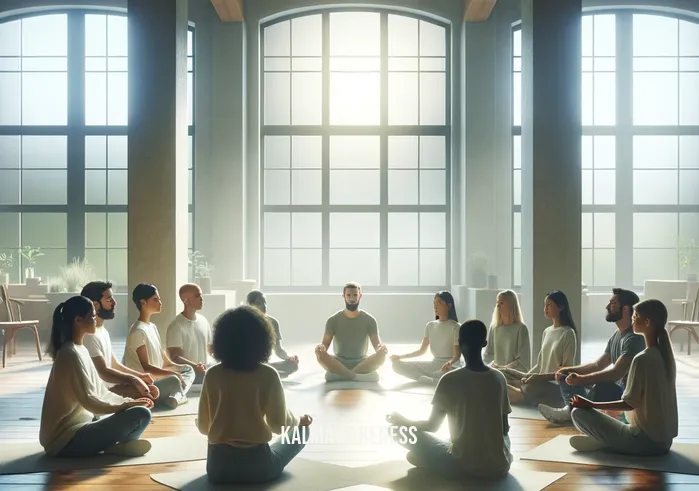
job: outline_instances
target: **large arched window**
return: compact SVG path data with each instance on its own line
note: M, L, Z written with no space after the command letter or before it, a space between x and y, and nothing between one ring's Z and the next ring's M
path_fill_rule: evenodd
M686 274L699 272L699 130L699 20L626 10L614 12L595 12L582 18L582 116L583 120L582 161L583 198L582 281L592 287L607 289L615 285L639 288L649 279L668 280L684 279ZM521 31L516 29L513 36L513 141L514 285L521 285L521 139Z
M128 78L127 17L113 12L69 10L21 17L0 18L0 252L13 253L15 257L14 267L10 269L11 281L22 281L25 264L17 260L17 249L22 246L39 247L45 255L37 259L36 274L44 278L57 275L60 267L74 258L87 258L98 277L109 278L123 288L127 282L127 171ZM190 229L193 215L193 161L192 154L194 129L192 116L193 66L193 37L191 29L188 36L190 176Z
M428 19L382 11L349 10L326 11L278 19L261 26L262 57L261 151L262 159L262 285L272 289L300 287L320 291L355 280L376 290L393 291L442 288L449 284L450 190L450 26Z

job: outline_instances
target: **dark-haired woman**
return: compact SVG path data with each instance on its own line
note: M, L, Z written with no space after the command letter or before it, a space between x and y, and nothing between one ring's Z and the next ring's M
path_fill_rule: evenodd
M536 365L526 373L513 369L501 369L508 381L508 396L512 404L524 403L535 406L541 403L548 404L557 404L561 402L560 388L555 382L555 374L561 367L573 365L577 348L576 327L566 295L560 291L552 291L544 299L544 316L552 321L552 325L545 329L543 333L541 349L538 355Z
M135 400L117 395L108 390L99 376L88 352L82 343L85 335L95 333L96 321L93 303L85 297L75 296L60 304L54 311L51 333L51 344L49 349L54 361L49 377L43 402L39 441L49 456L66 457L84 457L96 455L101 452L127 456L142 456L151 449L150 441L138 439L151 421L152 400L145 398ZM113 416L93 422L94 415L109 415Z
M453 296L447 291L441 291L434 296L433 305L436 320L428 322L425 328L424 335L420 348L413 352L401 355L394 355L390 356L393 368L395 372L408 378L427 384L436 384L443 373L450 371L460 361L461 353L458 343L458 334L460 326L458 322ZM429 347L433 356L433 361L402 361L406 359L422 356L426 352Z
M671 343L666 328L668 314L665 305L657 299L647 299L635 305L632 319L634 333L644 335L646 349L637 354L632 360L625 389L620 400L609 402L593 402L579 395L573 396L571 403L573 407L571 419L582 435L571 437L570 443L572 447L581 452L607 449L624 454L646 456L662 455L668 452L674 439L678 434L678 413L676 391L676 365ZM625 411L629 424L624 423L597 410Z
M304 415L299 419L288 410L279 373L267 363L275 342L274 330L266 317L256 307L242 306L225 312L215 321L212 348L213 356L220 362L207 371L202 388L197 421L198 430L208 438L207 474L211 482L218 484L257 483L273 480L280 476L284 468L304 447L308 437L308 427L312 422L310 415ZM270 444L273 434L287 433L284 438Z

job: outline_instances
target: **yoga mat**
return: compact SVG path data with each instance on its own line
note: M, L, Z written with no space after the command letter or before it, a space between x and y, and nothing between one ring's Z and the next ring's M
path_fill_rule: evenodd
M360 475L361 483L379 486L396 491L461 491L466 489L470 490L507 491L540 491L565 475L565 473L539 472L513 467L508 475L498 479L486 479L466 477L453 480L448 480L423 469L417 469L405 460L380 463L362 468L352 469Z
M153 418L157 418L174 416L197 415L198 411L200 396L198 395L187 395L188 402L180 405L174 409L170 409L162 406L158 406L151 409Z
M145 456L132 458L103 454L88 458L54 458L46 456L43 449L39 443L3 443L0 447L0 475L9 474L19 474L100 468L107 467L168 463L201 460L205 460L207 456L207 439L203 435L193 434L184 436L148 439L152 442L152 448Z
M299 458L295 458L287 466L279 479L268 483L251 485L215 485L210 483L207 478L205 468L206 463L202 462L198 470L157 474L151 475L151 479L170 488L181 491L220 491L224 490L257 491L269 490L280 491L329 491L357 484L357 481L350 480L345 476L351 469L341 466Z
M517 419L521 419L536 420L545 421L545 419L539 412L537 407L532 407L523 405L519 405L511 404L512 411L509 415L510 418Z
M570 436L560 435L544 444L520 455L520 459L527 460L544 461L599 466L636 469L692 475L699 475L699 444L673 443L669 454L663 456L651 457L632 456L617 454L607 450L603 450L591 452L578 452L571 447L569 443Z

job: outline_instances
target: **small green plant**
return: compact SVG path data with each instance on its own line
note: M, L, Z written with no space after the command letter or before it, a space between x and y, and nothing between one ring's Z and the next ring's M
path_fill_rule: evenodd
M696 240L692 239L686 243L681 243L678 249L679 269L688 273L699 273L699 245Z
M44 254L40 248L34 248L30 246L22 246L18 251L21 256L27 261L29 267L33 267L35 264L38 257L44 256Z
M74 258L72 262L67 265L60 268L60 275L59 279L56 283L65 287L64 292L75 293L80 292L84 285L96 278L92 267L86 259L80 260Z
M205 261L197 266L195 273L195 278L210 278L214 268L212 265Z
M8 272L13 266L14 262L14 258L13 254L9 253L0 253L0 272Z

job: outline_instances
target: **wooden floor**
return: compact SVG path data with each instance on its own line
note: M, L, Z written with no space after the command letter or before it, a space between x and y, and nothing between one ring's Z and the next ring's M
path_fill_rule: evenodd
M411 417L424 418L429 414L430 396L390 392L390 396L377 392L351 390L330 392L297 390L291 385L286 392L289 407L297 414L308 413L314 416L315 430L333 428L340 435L334 444L308 445L300 454L304 458L351 466L365 465L404 458L405 451L397 445L347 445L354 440L342 440L360 426L385 426L384 416L395 409ZM0 443L37 440L43 392L50 367L50 360L39 363L29 347L21 347L17 355L11 358L7 368L0 370ZM98 488L102 491L168 489L150 479L150 474L186 470L197 464L182 463L124 467L56 473L42 473L22 475L0 476L0 491L29 491L49 489L73 489L81 491ZM536 470L568 473L546 489L551 491L608 489L613 490L652 490L667 489L699 491L699 476L692 476L574 465L520 461L517 466ZM678 393L680 416L680 435L676 441L699 442L699 388L695 382L699 377L699 358L678 353ZM545 422L510 418L512 451L515 456L542 444L560 434L575 434L575 429L554 427ZM155 418L143 436L149 438L183 435L196 432L193 415ZM312 345L286 348L301 356L301 370L289 379L317 376ZM603 350L604 344L586 344L583 348L583 359L590 359ZM446 439L448 432L445 423L438 434ZM115 343L115 353L123 351L123 343ZM382 376L391 377L390 367L385 366Z

